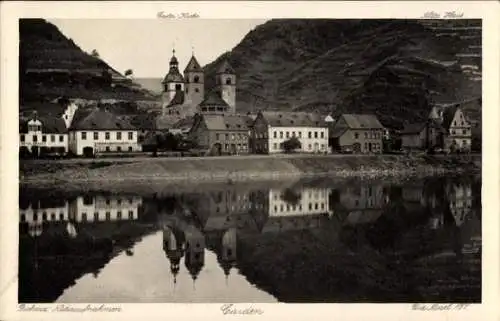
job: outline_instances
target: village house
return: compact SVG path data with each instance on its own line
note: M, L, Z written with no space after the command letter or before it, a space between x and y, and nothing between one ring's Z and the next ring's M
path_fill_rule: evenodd
M188 135L189 138L196 142L198 146L213 155L220 155L227 154L231 155L240 154L247 154L249 151L249 129L251 125L251 118L245 115L229 114L231 115L213 114L197 114L194 118L194 123Z
M69 129L69 150L75 155L79 155L92 156L100 153L113 152L134 152L142 150L138 142L138 130L127 121L118 117L112 113L101 108L96 108L89 110L77 110L74 116Z
M343 114L336 122L330 134L332 149L341 152L368 153L376 153L378 154L383 152L383 137L385 133L385 129L376 116L368 114Z
M418 149L442 149L447 152L460 151L471 151L472 134L471 125L459 104L443 107L434 106L431 111L428 118L425 122L410 124L406 125L401 133L402 147L407 150Z
M328 125L324 118L317 114L300 112L259 112L254 121L252 127L252 148L254 153L265 154L281 153L285 151L283 143L293 137L297 138L302 146L294 151L309 153L328 153Z
M68 131L62 118L48 116L38 117L36 111L31 118L25 119L20 118L20 126L19 130L20 140L19 148L20 156L27 156L29 154L36 157L46 154L54 154L63 155L67 153L68 149Z

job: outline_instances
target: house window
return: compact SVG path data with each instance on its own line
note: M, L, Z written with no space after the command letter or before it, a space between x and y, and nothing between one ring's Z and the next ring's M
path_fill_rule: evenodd
M455 130L451 130L451 134L454 135L455 134Z
M292 137L296 137L296 134L294 130L292 133Z
M308 138L312 138L312 132L309 131L308 134Z
M38 141L38 137L35 135L33 135L33 142L37 142Z
M117 151L120 152L121 152L121 146L117 146Z
M133 211L129 211L128 214L129 219L133 219Z
M309 151L310 150L312 149L312 145L310 143L308 146Z
M464 136L465 135L467 134L467 130L465 128L463 131Z
M64 141L64 136L63 135L59 135L59 141L62 142Z
M59 215L59 220L62 220L60 221L64 220L64 215L65 214L61 213Z
M133 149L130 145L128 148L129 153L130 152L134 151L133 150Z
M106 212L105 216L107 221L109 221L111 218L111 213L110 212Z
M55 142L55 135L51 135L51 142Z
M284 132L280 131L280 138L283 138L283 133Z
M462 142L465 147L467 145L467 141L465 140L462 141Z
M355 132L357 133L354 133L355 140L356 139L360 138L359 137L359 133Z
M87 214L86 213L82 213L82 221L85 222L87 221Z
M229 139L229 135L227 132L225 135L225 139L228 140Z
M99 216L98 212L95 212L94 215L94 221L98 221L99 220Z
M231 83L231 78L226 78L226 85L230 85Z
M195 92L198 93L199 91L199 89L197 88L195 88Z
M81 138L82 140L86 140L87 136L86 134L88 133L84 132L81 132Z
M324 138L324 132L321 132L320 135L321 138Z
M20 141L23 142L25 141L25 135L20 135Z
M110 134L111 133L107 132L105 134L105 139L108 140L110 139Z
M117 211L117 218L120 219L122 218L122 212L121 211Z
M216 133L216 140L220 140L220 134L218 133Z
M117 140L121 140L121 132L116 132L116 138Z
M302 132L298 132L298 137L301 138L302 138Z
M110 152L110 147L108 146L105 147L106 152Z
M318 138L318 133L316 130L314 133L314 138Z
M278 148L277 143L274 143L273 146L274 150L277 150Z
M276 138L277 138L277 131L274 131L273 133L273 137Z
M46 135L42 135L42 142L46 142L47 138Z
M366 132L364 133L365 139L368 138L368 133Z
M286 138L289 138L289 132L287 130L286 134Z
M133 140L133 132L128 132L128 140Z
M229 148L229 144L225 144L225 150L227 151ZM226 133L226 135L227 135L227 134Z

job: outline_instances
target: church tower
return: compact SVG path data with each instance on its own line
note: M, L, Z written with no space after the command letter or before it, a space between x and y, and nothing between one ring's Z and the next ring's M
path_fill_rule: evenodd
M217 72L216 79L216 84L220 90L221 98L229 105L231 113L235 113L236 95L236 76L234 70L226 59L219 68Z
M197 106L203 101L204 97L204 74L203 70L195 57L193 52L193 54L184 71L185 89L185 98L186 103L190 105Z
M175 56L175 48L173 51L173 55L170 61L170 66L169 71L162 82L163 86L162 101L162 106L164 111L166 107L170 103L177 93L184 93L184 81L183 77L179 71L178 65L179 65L177 58Z

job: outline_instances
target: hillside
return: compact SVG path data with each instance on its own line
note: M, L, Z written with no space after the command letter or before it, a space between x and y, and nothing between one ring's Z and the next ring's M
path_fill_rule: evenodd
M50 102L59 97L76 98L87 100L130 101L142 101L151 102L155 100L155 95L125 77L99 58L84 52L70 39L63 35L57 27L42 19L20 19L19 26L20 41L19 46L20 80L20 102L22 108L36 108L46 102Z
M253 111L260 109L303 110L315 110L336 115L345 112L368 112L377 114L385 126L400 128L408 121L416 121L428 115L429 103L443 104L481 96L481 20L418 21L414 20L294 20L272 20L255 28L234 48L205 67L207 88L213 86L215 71L222 60L228 59L238 75L237 96L237 107L240 112ZM475 112L472 116L477 123L480 112Z

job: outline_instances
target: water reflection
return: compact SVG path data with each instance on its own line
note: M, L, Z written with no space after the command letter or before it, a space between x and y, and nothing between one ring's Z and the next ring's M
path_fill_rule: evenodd
M398 184L373 183L336 185L328 182L303 182L280 188L256 189L233 186L222 186L203 193L193 193L143 196L85 195L65 200L30 199L20 205L20 282L19 301L24 302L82 302L84 295L87 302L226 302L235 301L243 302L403 302L480 301L481 264L480 181L472 179L436 179ZM188 289L186 276L192 280ZM117 278L129 280L118 283Z

